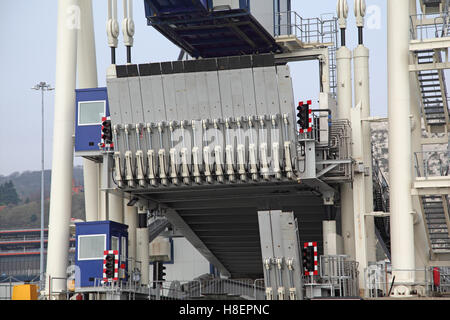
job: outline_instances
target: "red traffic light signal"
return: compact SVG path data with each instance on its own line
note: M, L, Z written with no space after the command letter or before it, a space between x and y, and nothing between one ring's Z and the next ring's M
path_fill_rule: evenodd
M111 144L113 139L112 134L111 120L106 120L105 117L102 123L102 140L103 140L105 144Z
M110 279L114 278L115 268L115 258L114 254L108 254L107 256L106 254L104 265L105 263L104 272L106 274L106 278Z
M307 275L318 275L318 259L317 242L306 242L302 251L303 253L303 264L304 274Z

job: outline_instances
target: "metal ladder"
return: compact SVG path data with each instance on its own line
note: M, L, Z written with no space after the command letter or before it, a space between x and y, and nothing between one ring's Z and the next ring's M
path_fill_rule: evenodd
M334 45L329 48L329 70L330 88L330 92L336 99L337 89L337 66L336 55L338 43L338 36L339 32L337 24L337 18L333 17L327 17L327 15L322 15L323 23L322 27L323 37L322 42L327 43L333 43Z
M430 128L436 126L445 126L449 124L449 119L447 97L447 93L444 74L443 70L428 70L426 71L421 71L417 72L417 77L421 94L422 102L422 108L425 125ZM442 62L442 58L440 53L433 50L416 51L417 64L424 64L438 62Z
M431 249L435 253L446 253L450 252L450 239L447 221L448 221L448 217L445 216L449 210L443 207L445 206L449 209L449 199L447 195L445 196L430 195L421 197L423 210L427 226L427 232Z

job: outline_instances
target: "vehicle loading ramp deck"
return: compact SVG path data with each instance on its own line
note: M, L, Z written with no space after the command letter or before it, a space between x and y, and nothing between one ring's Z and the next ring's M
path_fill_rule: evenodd
M326 212L322 196L304 184L292 183L253 185L244 184L226 185L212 189L199 186L195 187L175 188L169 192L165 190L146 190L140 193L134 189L133 193L169 209L170 213L165 213L169 221L184 234L189 241L201 252L207 250L223 267L234 278L252 278L257 279L263 277L263 269L258 221L258 210L277 209L285 211L293 211L298 222L301 243L311 241L317 241L319 245L319 254L323 253L322 236L322 221L326 219ZM194 232L194 237L190 236Z

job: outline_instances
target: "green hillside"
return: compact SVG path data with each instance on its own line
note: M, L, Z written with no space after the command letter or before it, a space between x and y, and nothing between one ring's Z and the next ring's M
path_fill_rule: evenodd
M14 173L8 176L0 176L0 186L11 183L17 192L19 199L18 204L9 204L6 206L0 204L0 229L40 228L40 206L41 171L27 171L22 173ZM72 217L85 220L84 192L79 193L74 193L72 197ZM48 169L44 175L44 192L45 198L44 213L44 225L48 227L48 219L51 173ZM82 167L74 167L74 183L76 186L83 185L83 172Z

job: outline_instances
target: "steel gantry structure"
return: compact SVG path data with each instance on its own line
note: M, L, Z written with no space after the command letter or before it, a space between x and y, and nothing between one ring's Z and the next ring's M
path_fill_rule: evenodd
M296 291L303 281L290 281L281 274L302 277L300 256L270 256L265 255L293 255L292 250L277 251L264 246L269 242L292 243L300 250L301 242L318 242L318 253L327 261L333 256L342 254L358 264L360 296L365 294L364 273L369 264L376 261L375 218L390 216L392 269L396 278L392 296L406 296L423 291L415 269L438 263L448 264L448 173L441 170L439 177L430 177L421 145L446 141L448 130L448 107L443 69L448 67L447 49L448 3L444 0L438 6L422 1L424 15L431 9L441 20L418 17L412 0L388 1L389 165L390 212L374 211L370 123L369 52L363 41L365 3L361 0L354 1L359 38L358 45L353 52L348 49L345 39L348 11L347 1L338 1L338 19L304 19L291 10L289 0L275 7L271 1L259 1L250 8L248 1L231 1L224 7L222 1L195 1L195 6L182 7L184 2L145 1L147 22L181 48L183 53L178 61L132 64L131 54L134 38L133 7L131 1L124 1L124 19L122 24L128 64L116 64L119 30L116 0L108 2L107 44L111 47L111 64L106 74L109 114L102 115L112 124L113 140L99 145L97 152L83 153L84 165L87 221L110 220L129 225L128 256L142 262L142 282L148 283L148 243L170 223L209 261L226 277L271 280L270 271L280 275L265 294L268 299L302 299L303 292ZM97 88L91 0L59 0L55 128L47 274L52 283L46 290L48 295L64 291L70 203L70 175L73 158L72 139L75 108L75 80L78 73L78 89ZM320 89L317 109L312 109L310 101L298 105L299 112L309 107L307 124L297 125L292 80L288 62L315 60L319 63ZM274 231L267 232L267 223L290 225L294 220L297 225L285 239ZM78 7L83 28L71 28L64 17ZM443 32L430 39L421 37L422 28L431 25ZM444 133L444 138L422 138L421 125L422 119L429 133ZM149 211L166 218L147 221ZM263 19L269 10L273 18ZM339 28L342 45L338 48ZM307 282L313 289L316 282Z

